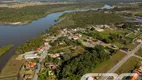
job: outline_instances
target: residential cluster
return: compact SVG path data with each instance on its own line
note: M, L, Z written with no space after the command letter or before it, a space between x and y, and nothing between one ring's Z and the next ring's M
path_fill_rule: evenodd
M18 56L17 59L21 60L23 59L27 61L25 63L22 70L21 71L22 76L23 74L23 79L25 80L33 78L39 75L37 75L42 68L43 67L41 63L44 59L48 56L54 59L57 58L55 59L61 60L62 57L60 57L66 53L63 52L53 53L49 52L49 51L52 46L50 44L57 40L60 37L66 37L70 40L76 41L77 40L81 42L85 47L95 47L97 45L103 45L104 47L108 47L114 50L118 50L120 49L126 52L130 51L129 50L128 48L120 48L114 44L108 43L106 43L98 39L94 39L93 37L87 36L87 38L85 34L88 33L88 29L90 31L96 31L101 33L105 31L106 30L113 31L117 30L117 27L115 26L122 26L123 24L119 25L96 25L94 26L92 25L86 28L82 28L68 29L66 28L61 30L61 29L56 31L59 33L55 35L48 34L42 35L45 37L44 40L45 41L43 45L35 50L30 51L25 53ZM49 76L53 76L57 73L58 65L51 62L48 62L43 65L49 68L48 73ZM142 38L137 38L136 36L136 41L140 43L142 42ZM59 42L59 46L60 45L66 44L63 42ZM130 34L125 34L128 36L132 34L133 34L133 32ZM120 27L121 30L125 30L123 29ZM137 33L136 31L135 33Z

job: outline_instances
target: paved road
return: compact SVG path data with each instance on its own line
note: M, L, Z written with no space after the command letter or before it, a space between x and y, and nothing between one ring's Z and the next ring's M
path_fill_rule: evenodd
M141 48L142 44L142 43L140 44L133 50L129 52L128 51L128 55L122 59L122 60L111 69L106 73L113 73L117 71L129 58L134 55L135 51L136 52ZM107 80L108 77L105 77L100 80Z
M36 64L38 65L38 69L36 69L36 72L35 72L33 80L38 80L38 73L39 73L41 68L41 64L40 63L41 63L44 58L45 60L46 55L47 57L48 51L43 51L41 57L39 61L40 62ZM62 36L60 35L59 35L56 37L55 38L53 41L53 42L59 38L60 37ZM49 44L48 49L51 47Z
M16 79L17 75L13 75L11 76L1 77L0 80L5 80L3 79L15 77Z
M46 55L47 57L48 51L43 51L41 54L41 58L40 59L38 64L37 62L38 69L37 67L35 74L34 73L34 77L33 80L37 80L38 78L38 73L39 73L41 68L41 64L40 63L41 63L44 58L45 60ZM51 46L47 47L50 48L50 47Z
M142 57L137 55L134 55L134 57L138 57L136 58L142 59Z

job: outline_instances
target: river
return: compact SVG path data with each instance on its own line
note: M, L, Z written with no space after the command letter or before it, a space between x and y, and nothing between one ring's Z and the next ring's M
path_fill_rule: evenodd
M31 23L24 25L0 25L0 47L4 46L5 45L13 44L14 46L14 48L13 48L8 52L2 56L0 58L0 72L2 69L6 64L11 57L14 53L14 51L16 48L16 47L21 45L27 41L31 40L32 38L40 36L40 33L43 32L51 26L56 24L58 23L54 21L57 20L59 17L60 16L65 13L68 12L84 11L87 11L91 9L83 9L81 10L71 10L60 12L58 12L50 14L47 16L38 20L34 21ZM113 8L108 5L106 5L102 8L101 9L107 8L105 9L108 9ZM93 8L90 10L96 10L99 8Z
M127 20L124 22L131 22L142 23L142 19L140 18L138 18L134 20Z

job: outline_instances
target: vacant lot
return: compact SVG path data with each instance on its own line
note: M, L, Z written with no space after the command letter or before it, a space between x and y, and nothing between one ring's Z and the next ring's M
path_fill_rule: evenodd
M142 48L135 53L135 54L142 57Z
M130 57L132 58L128 59L128 61L123 64L116 72L116 73L121 74L122 73L126 73L130 72L136 68L139 64L140 60L139 59L135 57Z
M17 80L17 77L8 77L10 78L6 78L0 79L1 80Z
M14 55L9 61L2 71L1 70L0 77L0 78L13 76L17 76L18 73L21 67L24 62L25 61L16 60Z
M132 43L125 46L131 50L133 50L137 45Z
M109 70L118 63L121 59L125 57L126 54L119 51L117 53L113 55L110 59L104 62L97 66L97 68L92 72L96 72L94 73L99 72L103 73L108 71Z

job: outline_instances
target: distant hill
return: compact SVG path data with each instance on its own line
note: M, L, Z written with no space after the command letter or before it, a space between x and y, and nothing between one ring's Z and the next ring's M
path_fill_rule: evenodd
M17 0L0 0L0 2L15 2Z
M44 2L42 1L46 2L44 1L49 2L129 2L142 1L142 0L0 0L0 2L14 1L19 2Z
M121 2L130 1L128 2L135 1L142 1L142 0L15 0L18 1L22 1L20 2L29 1L43 1L56 2L60 2L64 1L71 2L97 2L95 1L100 2L110 1L114 2L116 1L116 2L120 1L118 2L123 1Z

